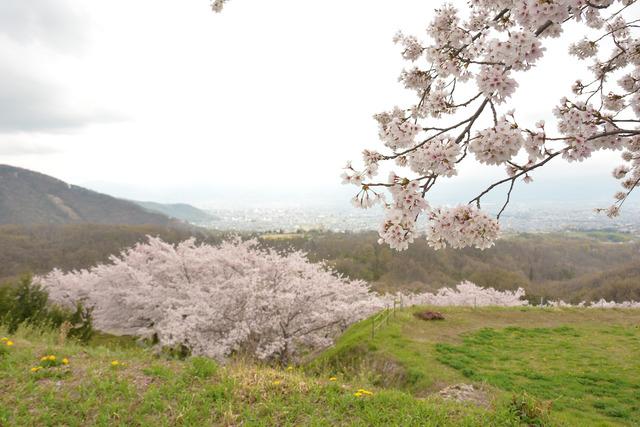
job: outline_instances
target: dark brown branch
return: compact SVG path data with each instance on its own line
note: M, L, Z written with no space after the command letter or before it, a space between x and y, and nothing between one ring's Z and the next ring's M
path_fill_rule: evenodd
M518 178L527 173L544 165L551 160L560 154L565 150L562 150L555 153L549 155L547 158L540 162L524 169L513 176L499 181L491 185L476 197L468 202L471 203L476 202L477 207L480 208L480 199L485 195L491 191L498 186L505 183Z
M510 201L511 194L513 190L516 178L515 177L511 179L511 182L510 187L508 191L506 200L501 209L497 215L497 219L499 219L502 213L503 213L507 206Z

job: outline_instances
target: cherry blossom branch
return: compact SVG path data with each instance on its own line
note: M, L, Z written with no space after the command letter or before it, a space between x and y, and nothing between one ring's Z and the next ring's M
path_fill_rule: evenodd
M403 71L400 79L407 89L417 91L418 103L405 109L397 108L374 116L380 125L380 139L393 153L387 155L368 150L363 153L365 168L361 173L352 169L343 177L345 182L361 186L354 203L368 208L379 201L385 209L385 218L379 230L382 241L399 250L405 249L417 235L416 222L423 213L427 216L427 239L433 248L474 246L488 248L497 235L499 219L509 205L516 179L532 180L529 173L561 155L566 161L580 161L603 149L626 149L623 158L632 165L614 173L628 190L635 188L635 179L640 176L640 163L634 153L640 152L640 128L633 129L629 124L640 124L640 64L640 41L632 36L637 20L625 21L623 17L636 0L612 0L602 4L580 0L556 0L549 2L526 0L511 3L506 9L499 0L473 0L467 22L462 20L450 4L438 9L426 32L433 42L429 45L422 45L416 37L398 34L393 41L402 45L402 57L413 63L426 58L430 65L424 70L417 67ZM530 70L544 54L543 39L560 35L565 23L573 20L602 32L593 40L585 39L571 45L569 52L582 60L593 58L592 72L595 78L587 85L578 80L572 89L578 99L563 98L554 111L560 135L553 137L547 135L544 122L537 122L535 128L519 127L514 112L501 109L519 85L511 74ZM509 176L492 184L467 204L452 208L431 207L425 198L438 180L456 175L466 159L472 156L482 164L505 166ZM372 184L389 190L393 202L382 201L383 195L374 192L362 178L376 176L380 162L394 161L400 169L409 169L409 178L391 172L388 181ZM510 185L503 203L494 221L480 210L482 197L507 181ZM492 127L476 131L475 126L488 104L491 110ZM474 81L477 89L473 97L456 102L457 88L472 86ZM606 60L599 60L600 43L607 38L613 42L613 51ZM612 73L633 68L617 82L623 92L611 90ZM453 124L430 124L427 119L456 118ZM529 155L526 163L520 166L514 159L523 150ZM475 109L462 120L457 117L468 108ZM481 97L483 102L475 108L470 106ZM591 105L592 100L599 100L599 105ZM487 11L495 12L493 19ZM621 8L612 7L621 2Z

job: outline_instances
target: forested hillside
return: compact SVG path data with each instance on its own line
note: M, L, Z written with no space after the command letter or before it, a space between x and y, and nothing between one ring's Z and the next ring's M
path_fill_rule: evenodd
M463 280L469 280L481 286L502 289L524 288L532 302L539 302L540 297L573 301L605 299L620 301L631 299L640 300L640 242L631 235L607 233L526 234L508 236L498 241L495 247L482 251L474 249L433 251L424 241L418 241L406 251L399 253L379 244L375 233L344 233L311 232L291 235L276 234L259 236L263 244L281 250L299 249L307 253L312 261L325 260L339 272L352 277L366 280L382 291L408 290L413 291L433 290L445 286L453 286ZM156 226L78 225L22 226L10 225L0 226L0 279L5 280L27 272L38 274L45 273L56 267L65 270L89 267L138 242L146 240L147 235L158 236L166 241L175 243L194 235L198 240L215 243L221 240L223 234L201 229L185 230Z
M134 224L177 225L179 222L161 213L147 210L132 202L116 198L67 183L49 176L28 170L6 165L0 165L0 224L72 224L83 223L106 224Z
M191 205L183 203L178 203L168 204L146 201L133 201L138 205L151 212L160 213L169 217L196 224L211 222L217 220L217 217Z
M407 251L398 252L377 243L377 233L350 234L316 233L291 235L284 240L277 235L267 236L269 244L282 248L295 247L307 252L313 260L325 260L342 273L370 281L378 289L391 291L401 289L416 291L433 290L445 286L452 286L462 280L469 280L481 286L502 289L525 288L532 301L539 301L540 297L561 298L578 302L582 299L640 299L640 241L631 235L612 233L595 232L588 233L526 234L512 235L499 240L494 247L483 251L470 248L459 250L448 249L435 251L419 238Z
M35 226L15 225L0 225L0 280L4 281L26 273L40 274L45 273L57 267L65 271L89 267L99 262L107 261L111 254L116 254L123 249L145 240L147 235L158 236L169 242L176 243L186 239L193 235L202 239L214 239L212 234L203 234L193 229L189 230L149 225L130 226L126 225L98 225L73 224L69 225L39 225Z

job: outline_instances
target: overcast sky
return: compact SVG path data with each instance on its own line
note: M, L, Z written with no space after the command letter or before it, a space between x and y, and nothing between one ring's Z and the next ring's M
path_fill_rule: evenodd
M232 0L221 15L210 12L208 0L1 0L0 11L0 162L36 170L65 180L122 196L165 201L204 201L228 194L228 189L241 189L243 195L287 193L321 189L326 195L339 190L339 171L347 159L358 159L363 148L381 148L372 115L397 105L409 105L413 95L401 88L396 79L404 64L391 38L398 29L422 35L437 2L418 0L334 0L312 1L288 0ZM548 57L521 86L513 100L524 123L548 116L553 104L566 92L577 75L560 71L575 68L574 60L566 58L566 44L550 44ZM569 188L578 188L585 179L601 176L613 189L617 187L610 174L619 154L601 154L575 168L560 162L535 175L543 184L570 182ZM463 185L500 174L470 165L452 184Z

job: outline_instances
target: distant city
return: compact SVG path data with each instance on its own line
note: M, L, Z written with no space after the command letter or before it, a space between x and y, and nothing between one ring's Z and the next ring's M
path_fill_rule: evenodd
M383 216L382 208L363 210L347 207L268 207L217 209L208 210L219 219L200 225L219 230L254 231L260 232L273 231L325 230L337 232L377 230ZM534 204L526 203L510 205L500 221L505 232L545 232L564 231L609 230L640 235L640 205L626 205L620 217L612 219L601 213L595 212L595 207L603 207L606 203L598 204L550 202ZM487 206L487 211L495 210L495 206Z
M187 202L214 215L217 219L196 224L219 230L252 231L286 231L320 229L339 232L377 230L384 215L380 206L367 210L356 209L348 202L353 195L353 187L340 185L303 189L232 188L207 186L203 184L172 189L152 189L95 182L88 184L89 188L119 197L135 200L153 200L164 203ZM511 202L501 218L502 229L506 232L544 232L586 230L610 230L640 235L640 200L636 194L624 204L620 217L611 220L605 214L595 212L595 208L607 208L611 203L613 193L619 189L619 183L613 179L603 179L599 176L591 176L560 183L552 177L541 178L514 194ZM456 201L471 200L484 185L469 181L462 181L458 183L446 183L429 198L434 205L451 205ZM498 192L487 197L481 207L496 214L504 201L504 192Z

